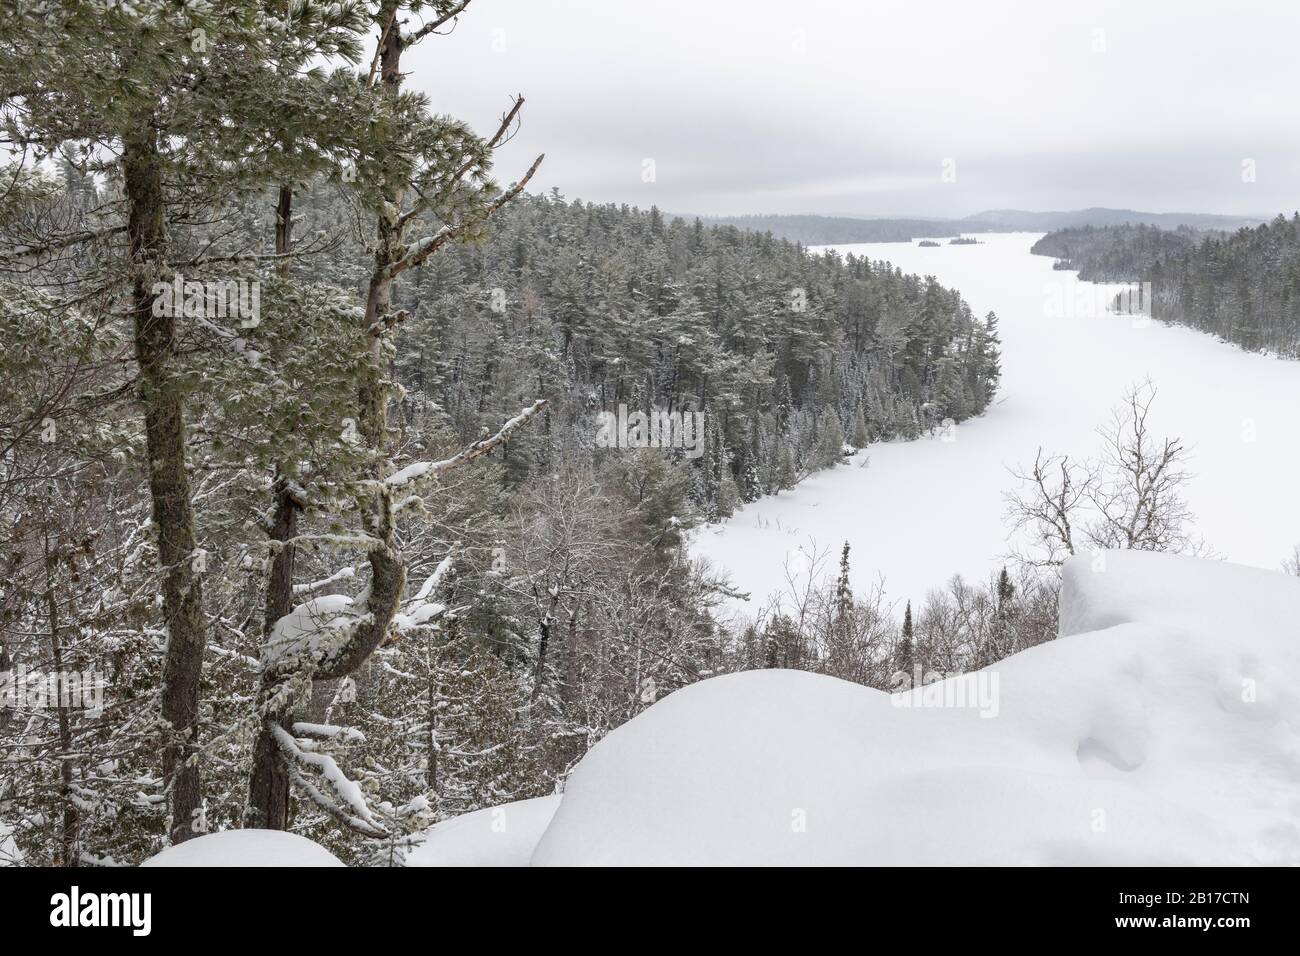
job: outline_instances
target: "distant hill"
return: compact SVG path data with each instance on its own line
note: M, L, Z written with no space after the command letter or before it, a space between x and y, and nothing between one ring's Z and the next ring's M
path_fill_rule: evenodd
M990 210L959 219L869 218L811 215L752 215L728 217L679 216L688 220L699 218L707 225L732 226L751 231L768 232L779 238L810 245L862 243L867 242L909 242L921 237L948 238L967 233L1006 231L1049 232L1065 228L1145 224L1173 230L1183 226L1195 229L1232 231L1261 224L1266 219L1198 213L1151 213L1132 210L1095 207L1083 210L1038 212L1019 210Z
M1266 221L1263 217L1248 217L1195 213L1152 213L1133 210L1094 207L1075 211L1033 212L1018 210L993 210L982 212L958 221L974 232L976 227L1000 226L1009 229L1031 231L1048 231L1085 226L1150 225L1168 229L1176 229L1182 226L1193 228L1233 231L1243 227L1252 227Z
M778 238L810 245L870 242L908 242L917 237L952 237L963 231L991 231L986 225L963 226L952 220L902 219L875 219L810 215L749 215L733 217L698 217L708 226L728 226L760 232L769 232Z

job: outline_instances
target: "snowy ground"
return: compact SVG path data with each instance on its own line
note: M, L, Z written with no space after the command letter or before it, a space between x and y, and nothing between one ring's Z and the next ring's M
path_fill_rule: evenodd
M511 803L460 815L441 822L430 829L424 842L411 852L406 865L415 867L476 866L520 867L528 865L534 848L551 820L560 802L560 796L549 796Z
M811 543L831 552L831 571L844 539L853 545L853 585L863 591L883 576L888 600L918 599L956 572L975 579L987 576L1008 549L1002 494L1014 484L1006 468L1032 461L1036 448L1087 456L1098 451L1095 431L1127 388L1149 376L1160 392L1151 419L1157 432L1178 435L1193 445L1195 478L1187 492L1198 530L1219 555L1240 563L1275 569L1300 539L1300 498L1294 487L1300 468L1300 364L1245 353L1200 332L1103 312L1103 288L1052 269L1052 259L1028 253L1038 234L979 235L979 245L927 247L896 243L843 246L839 250L890 261L907 272L930 274L960 291L978 314L998 313L1003 344L1003 385L997 402L983 417L959 425L951 441L935 439L874 445L850 464L814 476L792 491L751 504L724 524L699 531L692 551L731 572L734 582L755 597L747 609L784 585L786 564L801 572Z
M1137 552L1108 552L1104 568L1077 557L1066 566L1061 639L1030 649L974 675L950 679L900 697L832 678L795 671L756 671L711 679L676 691L601 741L575 769L553 821L533 854L533 865L596 864L1175 865L1300 864L1300 642L1300 580L1282 574L1198 559Z
M674 692L604 738L576 767L563 794L483 810L437 824L409 861L414 865L1173 865L1300 865L1300 578L1204 559L1128 551L1071 559L1064 568L1059 637L985 669L896 695L804 671L766 670L716 677ZM204 836L157 855L151 865L340 865L331 854L299 836L271 831L237 830Z
M323 847L304 837L283 831L256 829L234 829L208 834L168 848L143 863L147 867L273 867L278 866L301 867L342 867L343 863Z

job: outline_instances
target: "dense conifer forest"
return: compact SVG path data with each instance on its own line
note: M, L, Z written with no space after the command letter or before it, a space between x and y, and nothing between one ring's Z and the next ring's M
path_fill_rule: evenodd
M1035 242L1031 249L1034 254L1055 257L1057 269L1078 270L1080 279L1097 282L1136 281L1147 276L1156 262L1180 256L1196 245L1204 234L1185 227L1172 231L1145 224L1132 225L1126 224L1117 226L1068 228L1049 233Z
M1264 351L1288 358L1300 358L1300 213L1289 218L1279 215L1269 223L1231 233L1200 233L1185 229L1172 232L1146 226L1070 229L1046 235L1033 246L1033 253L1058 257L1060 268L1078 269L1083 280L1149 282L1153 317L1207 332L1250 351Z
M839 460L843 445L916 436L984 411L999 375L996 317L976 318L957 292L877 262L827 255L809 256L792 243L751 232L663 218L659 213L529 195L503 211L483 245L461 247L427 266L407 288L409 352L397 364L410 396L434 401L463 439L534 392L552 398L548 429L521 437L510 457L516 476L548 473L568 461L590 458L593 413L617 408L703 411L706 449L693 463L694 500L708 519L728 514L736 504L789 487L801 476Z

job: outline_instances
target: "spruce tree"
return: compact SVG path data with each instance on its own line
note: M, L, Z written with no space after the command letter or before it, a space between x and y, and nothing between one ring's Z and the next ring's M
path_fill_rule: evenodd
M853 600L850 579L850 543L846 540L843 545L840 558L838 575L835 592L835 600L837 611L837 617L843 619L847 616L853 605Z
M906 604L901 633L901 638L896 657L896 670L904 675L907 682L905 686L911 688L914 684L917 659L910 599Z

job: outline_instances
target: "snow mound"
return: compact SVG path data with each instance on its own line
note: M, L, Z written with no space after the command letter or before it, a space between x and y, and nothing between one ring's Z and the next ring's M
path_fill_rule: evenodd
M298 835L281 831L254 829L238 829L204 835L168 848L141 864L150 867L341 867L343 863L319 844Z
M1244 567L1157 554L1111 551L1097 558L1075 558L1065 567L1060 639L1014 656L984 671L897 696L801 671L759 671L720 677L675 692L602 740L574 770L559 809L532 857L534 865L760 865L783 864L983 865L1176 865L1300 864L1300 579Z
M464 814L442 821L426 831L424 842L410 853L407 860L407 866L422 867L478 866L505 867L527 866L538 840L550 822L560 802L560 797L556 795L515 802Z

